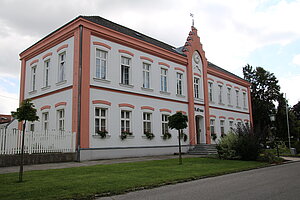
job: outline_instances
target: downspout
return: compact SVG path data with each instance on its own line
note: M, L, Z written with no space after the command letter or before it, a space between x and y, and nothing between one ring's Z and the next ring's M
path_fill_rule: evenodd
M80 162L80 142L81 136L80 138L81 132L81 94L82 76L82 44L83 26L81 25L79 25L79 63L78 80L78 101L77 126L77 162Z

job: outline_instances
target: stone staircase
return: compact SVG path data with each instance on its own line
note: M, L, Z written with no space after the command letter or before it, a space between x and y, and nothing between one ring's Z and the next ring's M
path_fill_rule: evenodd
M188 154L195 155L210 155L217 154L217 152L216 145L214 144L200 144L196 145L188 151Z

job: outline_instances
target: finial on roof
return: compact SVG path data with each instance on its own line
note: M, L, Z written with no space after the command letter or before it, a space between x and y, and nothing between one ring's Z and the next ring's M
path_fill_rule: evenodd
M194 14L190 13L190 17L192 17L192 27L194 27Z

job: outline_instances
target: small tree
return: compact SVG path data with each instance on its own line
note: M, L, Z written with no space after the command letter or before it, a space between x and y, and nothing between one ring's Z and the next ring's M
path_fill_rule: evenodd
M22 182L23 172L24 153L24 140L25 136L26 122L29 121L34 122L32 121L36 121L40 118L36 115L37 110L34 108L34 104L33 103L32 104L30 99L25 99L21 104L19 108L18 107L16 112L12 112L12 116L20 122L24 121L23 124L22 140L21 149L21 158L20 165L19 178L19 182Z
M188 119L186 115L184 115L180 112L177 112L177 113L171 116L169 116L168 121L169 119L168 125L171 129L175 129L178 130L178 134L179 148L179 162L180 166L182 164L181 147L181 141L182 129L185 129L187 127L187 123Z

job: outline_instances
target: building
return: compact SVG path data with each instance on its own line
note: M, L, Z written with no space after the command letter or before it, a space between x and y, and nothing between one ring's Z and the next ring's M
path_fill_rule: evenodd
M188 115L189 121L187 130L188 140L183 143L183 150L187 151L189 146L204 143L209 144L214 143L210 136L220 137L228 132L236 123L248 123L252 121L249 83L237 76L207 61L196 28L192 26L184 46L176 48L140 33L97 16L79 16L31 46L20 54L21 66L21 79L20 100L31 98L38 110L40 121L28 126L33 131L71 131L77 133L77 146L80 152L80 160L131 156L152 155L173 153L177 151L178 138L176 130L168 130L167 125L168 116L177 112L182 112ZM108 131L107 138L102 138L97 134L97 130ZM143 132L151 132L156 136L150 141ZM127 138L122 140L121 133L131 132ZM173 136L168 139L163 137L168 131Z

